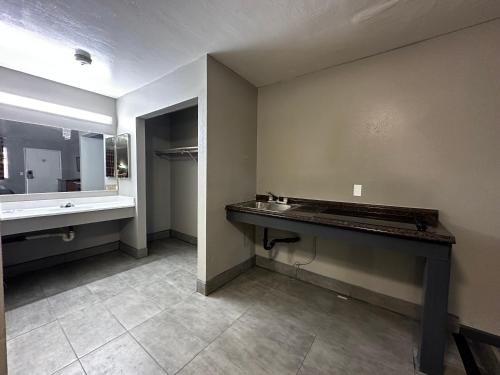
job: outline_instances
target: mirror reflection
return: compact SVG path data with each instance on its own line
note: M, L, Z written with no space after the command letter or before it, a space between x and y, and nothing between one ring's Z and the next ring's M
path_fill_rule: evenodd
M116 136L116 160L117 164L116 166L117 174L118 178L129 178L129 134L121 134Z
M32 124L23 123L6 120L0 120L0 194L17 194L76 191L105 190L107 185L113 182L107 177L105 140L106 135Z
M115 148L115 137L111 136L107 136L106 138L105 136L105 149L106 155L105 153L106 161L105 159L106 172L106 176L107 178L111 178L115 177L116 166L115 159L116 161Z

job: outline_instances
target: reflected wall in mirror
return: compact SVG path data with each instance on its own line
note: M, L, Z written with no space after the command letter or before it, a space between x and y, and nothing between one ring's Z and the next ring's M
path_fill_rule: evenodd
M105 190L107 185L114 186L105 176L105 135L47 126L24 123L0 119L0 194L17 194L101 190Z
M129 138L130 138L129 134L121 134L116 136L116 161L117 165L116 169L118 178L130 178L129 167L129 161L130 163L129 154Z

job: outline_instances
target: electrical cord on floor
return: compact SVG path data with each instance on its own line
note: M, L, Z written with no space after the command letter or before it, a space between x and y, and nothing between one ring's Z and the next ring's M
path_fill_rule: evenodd
M312 246L313 254L312 258L308 261L304 263L296 262L294 263L295 271L295 278L298 279L298 273L300 269L300 267L305 266L310 264L316 259L317 253L317 237L313 237L313 244Z

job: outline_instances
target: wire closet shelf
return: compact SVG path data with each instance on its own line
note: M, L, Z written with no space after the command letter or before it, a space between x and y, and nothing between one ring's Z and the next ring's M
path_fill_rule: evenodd
M198 146L194 146L190 147L185 147L173 148L165 150L158 150L154 153L161 158L169 160L179 160L183 159L187 157L196 162L198 155Z

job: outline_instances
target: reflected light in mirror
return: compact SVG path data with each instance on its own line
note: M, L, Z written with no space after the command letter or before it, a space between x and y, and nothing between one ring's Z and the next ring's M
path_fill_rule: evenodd
M4 92L0 92L0 103L9 105L58 115L83 120L104 124L112 124L113 120L111 116L96 113L71 107L61 105L22 96L12 94Z

